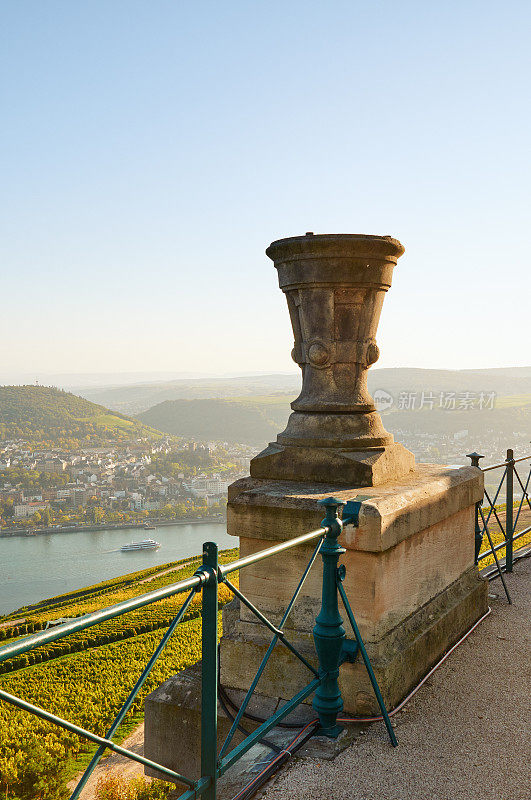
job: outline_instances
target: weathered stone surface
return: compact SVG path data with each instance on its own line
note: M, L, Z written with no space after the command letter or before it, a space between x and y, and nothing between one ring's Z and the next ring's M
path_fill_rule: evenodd
M292 404L293 411L286 428L268 448L251 461L251 477L321 481L326 476L343 485L373 486L401 477L414 469L414 456L404 448L393 444L393 438L384 428L367 388L367 369L380 357L375 337L385 292L390 288L393 268L404 249L398 240L387 237L344 234L309 235L274 241L266 251L277 267L280 287L286 295L295 341L292 356L304 373L301 394Z
M367 487L381 485L388 481L390 473L397 476L412 474L415 464L413 455L400 444L390 444L385 447L351 451L343 449L319 447L285 446L278 443L271 443L268 447L252 460L251 475L255 478L269 478L276 474L282 475L283 479L295 481L308 480L316 481L324 475L333 475L336 484L345 486Z
M173 676L147 696L145 702L145 730L144 753L147 758L164 765L191 779L198 779L201 775L200 762L201 714L201 664L199 663ZM218 751L231 727L231 723L218 704ZM149 768L145 768L145 774L165 780L163 775ZM235 745L245 737L237 730L234 740Z
M474 503L482 498L483 476L477 468L419 464L414 474L409 474L399 482L363 490L330 484L242 479L229 487L228 530L239 537L242 557L266 548L276 541L292 538L319 527L322 517L316 501L332 494L342 500L361 499L359 527L345 526L339 541L346 551L341 560L346 566L345 588L361 631L390 702L397 702L419 676L486 610L486 584L478 579L474 559ZM240 588L249 599L275 622L279 621L314 547L306 544L250 566L240 572ZM266 647L267 636L246 607L238 608L235 618L232 605L224 613L224 635L221 646L223 680L229 687L244 688ZM321 603L321 565L318 560L309 576L285 628L310 658L314 653L311 631ZM270 668L270 680L265 675L260 689L267 694L277 685L301 686L306 672L279 644ZM345 703L354 710L364 692L373 695L363 667L345 664L340 671ZM231 665L239 670L233 675Z
M348 487L334 482L301 482L244 478L235 482L229 487L228 502L228 531L236 536L274 541L293 538L320 526L322 515L316 501L332 495L343 501L362 499L358 528L346 527L344 545L359 550L381 551L414 534L443 520L482 499L483 484L482 474L477 468L424 464L418 464L415 471L398 481L371 488Z
M478 575L476 567L472 567L449 586L376 641L366 640L366 647L385 701L389 708L394 707L453 643L477 621L487 608L487 582ZM220 655L222 684L242 690L248 687L268 646L269 640L264 628L254 622L238 620L238 608L227 609L227 631L222 638ZM309 681L311 673L279 643L261 678L259 688L260 694L288 699ZM354 665L346 663L341 667L339 681L346 712L357 715L378 713L376 700L362 661L358 659ZM315 667L316 660L311 633L291 628L288 638ZM354 638L346 622L347 638Z

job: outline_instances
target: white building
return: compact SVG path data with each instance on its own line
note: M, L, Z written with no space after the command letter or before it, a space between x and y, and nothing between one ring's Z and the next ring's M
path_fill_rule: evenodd
M183 484L186 489L193 495L197 497L206 497L210 495L218 495L226 492L232 480L224 480L218 475L209 476L200 475L193 478L189 481Z
M35 512L43 510L48 507L47 503L32 502L24 504L19 504L15 505L15 518L21 519L31 517Z

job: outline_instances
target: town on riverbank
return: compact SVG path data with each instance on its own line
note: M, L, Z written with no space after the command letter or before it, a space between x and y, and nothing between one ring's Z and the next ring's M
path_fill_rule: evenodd
M60 533L95 532L113 530L126 530L133 529L150 530L165 526L210 524L223 522L226 518L225 514L220 512L204 517L187 517L180 519L152 519L149 524L144 522L135 522L107 524L52 525L46 527L24 528L17 528L13 527L0 529L0 539L16 536L25 536L46 535Z
M181 523L214 522L224 519L228 485L247 473L252 449L245 445L177 440L173 437L162 437L154 441L148 437L126 442L114 442L101 446L92 446L36 448L24 438L0 442L0 536L129 528Z

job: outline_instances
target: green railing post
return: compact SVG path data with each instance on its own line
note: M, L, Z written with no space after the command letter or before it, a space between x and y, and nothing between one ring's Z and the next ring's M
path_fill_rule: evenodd
M483 533L480 524L480 510L482 506L482 501L478 501L475 506L475 564L478 564L478 559L483 539ZM471 466L481 469L480 467L479 460L484 457L484 456L474 451L473 453L467 454L467 457L471 459Z
M208 574L208 580L203 584L202 597L202 678L201 737L201 777L210 779L209 785L202 795L206 800L216 800L217 780L217 690L218 654L217 644L218 630L218 549L216 543L207 542L203 544L203 564L199 572Z
M514 498L514 453L512 449L507 449L506 497L506 524L505 528L506 550L506 572L513 572L513 545L514 525L513 520Z
M337 543L342 529L342 523L338 516L338 508L345 504L334 497L318 501L326 510L326 515L321 525L328 528L320 550L323 561L322 596L322 605L313 630L315 645L319 661L319 672L321 683L315 692L313 706L319 717L320 725L317 735L323 735L336 739L343 727L337 724L337 715L343 710L343 702L338 684L339 668L345 634L338 606L338 595L336 579L339 558L346 550Z

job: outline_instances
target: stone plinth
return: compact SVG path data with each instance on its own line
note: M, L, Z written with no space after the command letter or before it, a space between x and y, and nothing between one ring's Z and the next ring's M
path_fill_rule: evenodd
M145 733L144 754L151 760L164 765L196 781L201 776L200 731L201 691L201 664L197 664L172 677L148 695L145 702ZM218 729L217 733L218 751L230 729L231 722L224 713L222 708L218 703ZM145 773L152 777L167 780L162 774L152 768L145 768ZM238 744L244 738L240 731L235 731L234 744ZM268 711L273 714L274 707Z
M479 578L474 562L474 503L482 498L483 484L482 472L472 467L455 468L433 465L418 465L416 471L400 482L364 490L358 528L346 526L340 541L347 550L342 559L347 571L344 585L376 672L385 700L392 708L440 656L486 611L486 583ZM320 518L317 500L332 494L344 501L362 497L360 490L331 485L242 479L230 487L227 529L239 535L241 556L269 547L276 541L292 538L319 526ZM299 547L244 569L240 575L240 589L253 603L277 623L289 600L313 548ZM246 608L231 604L225 612L224 635L220 646L222 684L239 690L248 686L271 637ZM311 633L321 596L321 565L317 562L305 585L286 628L293 643L315 662L315 653ZM279 645L258 686L262 694L290 698L309 678L304 667ZM341 684L346 711L358 714L377 709L363 665L342 665Z

